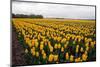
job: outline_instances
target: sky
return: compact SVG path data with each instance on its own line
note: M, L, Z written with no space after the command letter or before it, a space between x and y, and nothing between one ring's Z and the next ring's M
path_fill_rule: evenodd
M36 3L30 2L32 3L26 2L19 2L13 1L12 4L12 13L17 14L25 14L30 15L31 14L42 15L46 18L63 18L78 19L95 19L95 7L91 6L84 6L70 5L59 4L55 4L41 3Z

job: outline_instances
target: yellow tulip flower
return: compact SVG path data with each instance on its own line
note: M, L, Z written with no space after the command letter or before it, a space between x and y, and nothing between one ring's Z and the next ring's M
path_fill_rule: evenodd
M56 44L55 44L54 47L56 50L58 45Z
M34 51L32 51L32 55L35 56L36 54L36 52Z
M40 50L43 50L44 46L43 44L40 44Z
M67 61L69 58L69 56L68 51L65 56L66 58Z
M80 50L82 53L84 51L82 46Z
M59 50L61 48L61 44L59 42L58 47Z
M87 60L87 55L86 54L82 54L82 60L85 61Z
M36 52L36 57L39 57L39 52Z
M67 48L67 45L69 44L64 44L64 48Z
M35 47L37 48L39 44L38 41L35 41Z
M41 53L44 54L45 52L43 49Z
M54 61L58 61L58 55L54 55Z
M62 46L61 48L61 52L64 52L64 48Z
M70 60L71 62L74 61L74 56L72 55L70 55Z
M46 59L46 53L43 53L43 59Z
M52 62L54 57L53 54L50 54L48 60L50 62Z
M51 46L49 48L51 53L52 51L53 53L53 47Z

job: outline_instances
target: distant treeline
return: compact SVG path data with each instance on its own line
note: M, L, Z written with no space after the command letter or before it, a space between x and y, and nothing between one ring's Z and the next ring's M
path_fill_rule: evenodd
M41 15L37 15L33 14L29 15L21 14L12 14L12 18L43 18L43 16Z

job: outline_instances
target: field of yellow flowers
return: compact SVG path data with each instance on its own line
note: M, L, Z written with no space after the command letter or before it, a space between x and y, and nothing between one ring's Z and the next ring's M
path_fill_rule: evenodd
M17 19L13 19L12 22L13 29L15 29L18 39L21 45L23 45L25 53L25 56L27 64L42 64L59 63L65 63L78 62L95 61L96 59L96 28L95 21L91 20L68 20L62 19L64 20L58 19L25 19L19 18L21 19L15 18Z

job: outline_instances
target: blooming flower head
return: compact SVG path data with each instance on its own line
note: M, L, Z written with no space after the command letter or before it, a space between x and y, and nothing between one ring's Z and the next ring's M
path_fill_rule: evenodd
M70 60L71 62L74 61L74 56L72 55L70 55Z
M57 61L58 59L58 55L54 55L54 61Z
M64 52L64 47L61 47L61 52Z
M39 57L39 52L37 50L36 55L36 57Z
M84 50L82 46L80 50L82 53Z
M82 60L85 61L87 60L87 54L82 54Z
M61 44L59 42L58 47L59 50L61 48Z
M53 47L52 46L48 47L50 48L50 52L53 52Z
M46 53L43 53L43 59L46 59Z
M57 49L57 44L56 45L55 43L54 48Z
M54 57L53 54L50 54L48 60L50 62L52 62Z
M40 45L40 50L43 50L44 46L42 41Z
M67 61L69 58L69 56L68 51L65 56L66 58Z

